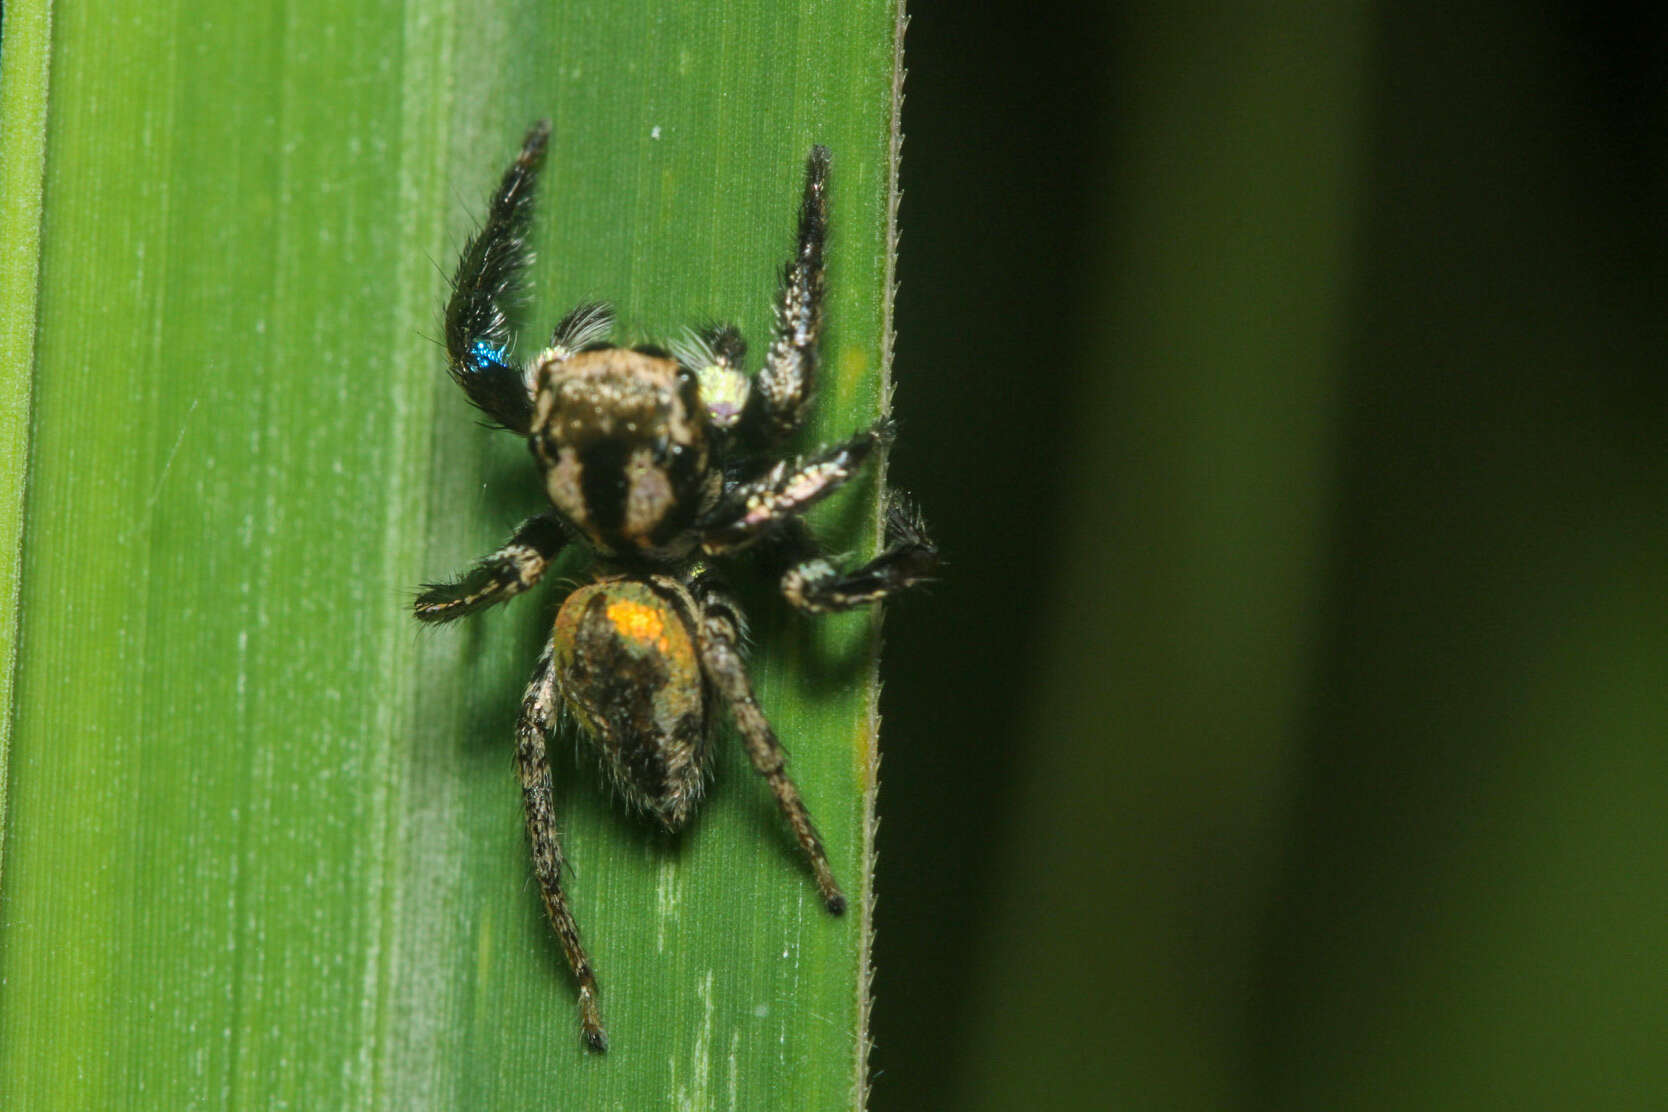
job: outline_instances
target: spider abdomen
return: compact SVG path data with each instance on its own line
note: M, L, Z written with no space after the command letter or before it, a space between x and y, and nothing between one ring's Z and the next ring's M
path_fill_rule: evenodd
M613 784L629 804L651 812L669 831L682 827L700 801L704 787L706 690L696 647L693 622L694 604L684 586L664 576L607 578L579 588L567 598L557 616L553 638L557 679L563 701L595 748Z

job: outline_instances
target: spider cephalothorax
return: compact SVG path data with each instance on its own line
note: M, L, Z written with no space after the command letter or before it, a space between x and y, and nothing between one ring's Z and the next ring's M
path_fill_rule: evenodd
M695 374L665 355L642 349L602 348L572 353L558 344L540 355L533 366L536 395L530 441L545 474L548 495L558 511L601 553L644 555L662 560L685 557L698 539L691 529L697 514L717 500L720 475L710 469L708 425Z
M671 352L608 343L613 317L604 304L581 305L560 322L548 346L522 368L511 361L506 311L528 259L524 241L532 209L532 188L548 141L549 125L532 128L490 202L486 224L462 252L444 319L450 371L474 403L498 424L526 438L543 475L551 509L526 521L506 544L455 581L427 586L416 600L415 615L424 622L447 622L509 599L535 584L570 538L581 541L597 560L591 581L568 594L527 691L518 721L516 759L534 865L545 907L579 986L582 1030L589 1048L605 1049L595 978L565 895L544 740L563 709L573 718L622 798L673 831L688 821L702 797L717 710L725 709L808 859L824 903L836 915L846 906L813 823L786 768L783 747L755 701L742 652L744 621L716 561L752 548L792 606L813 614L874 603L931 575L938 556L915 513L900 496L888 497L886 548L874 560L845 572L824 556L800 515L849 479L892 431L885 421L803 459L784 457L779 448L802 425L811 396L821 326L828 153L814 146L807 160L796 253L783 273L774 340L761 370L751 378L739 368L746 349L734 327L717 326L687 337Z

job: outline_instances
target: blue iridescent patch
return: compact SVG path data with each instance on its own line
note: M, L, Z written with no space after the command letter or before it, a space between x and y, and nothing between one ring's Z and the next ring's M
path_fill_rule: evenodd
M477 372L492 367L508 369L507 352L504 347L493 345L484 340L476 340L471 349L471 361Z

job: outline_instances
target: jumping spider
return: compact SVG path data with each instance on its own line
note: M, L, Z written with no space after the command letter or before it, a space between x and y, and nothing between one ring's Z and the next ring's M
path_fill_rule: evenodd
M788 603L804 612L823 613L874 603L931 575L938 556L916 513L900 496L888 497L886 545L877 559L842 572L821 551L800 515L849 479L893 434L885 420L805 459L786 459L782 446L804 423L812 389L822 317L829 158L821 145L809 151L795 254L783 271L773 340L763 368L751 380L740 368L745 345L734 326L710 327L667 350L609 344L612 314L604 304L582 304L557 324L550 345L523 367L511 358L507 311L525 270L534 185L550 134L548 121L534 125L490 201L487 220L462 252L444 314L450 375L493 422L527 439L553 507L523 523L509 541L452 582L425 586L414 605L419 621L445 623L505 601L535 585L568 540L582 541L596 560L589 581L566 596L521 704L515 757L535 871L546 910L576 980L583 1040L595 1052L606 1048L595 976L564 892L545 741L560 713L572 717L623 799L674 832L688 821L701 799L712 752L709 737L719 706L726 707L757 771L765 778L808 861L826 908L838 916L846 905L812 821L786 768L784 750L756 702L743 655L744 618L712 560L752 548L775 576Z

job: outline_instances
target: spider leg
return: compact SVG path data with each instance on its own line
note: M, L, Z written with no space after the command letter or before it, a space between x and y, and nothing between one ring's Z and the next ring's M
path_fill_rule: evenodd
M565 359L592 343L607 339L614 323L614 314L611 306L603 302L588 302L575 307L558 324L553 332L550 345L561 359Z
M780 462L757 478L730 486L712 509L696 521L703 548L710 553L731 552L747 546L781 523L804 511L851 479L876 447L889 443L895 433L891 421L884 420L844 442L826 447L806 461Z
M827 183L829 168L828 149L815 145L807 156L803 196L799 212L797 246L794 256L784 268L776 309L776 332L763 367L755 379L744 421L750 437L768 444L779 443L802 425L814 385L818 342L822 327L825 278L824 249L827 233Z
M802 521L793 521L765 557L780 571L780 590L790 604L803 611L816 614L847 610L878 602L898 592L931 579L939 564L939 553L916 506L901 493L891 491L887 501L885 547L876 558L850 571L840 571L821 549Z
M670 343L673 354L681 365L695 372L711 428L725 433L739 424L745 415L752 386L751 381L740 366L746 351L746 343L735 325L714 323L689 332Z
M554 557L566 543L567 538L554 513L547 513L528 519L501 548L482 559L454 582L425 585L414 604L415 617L430 624L448 622L508 600L537 583Z
M704 327L698 332L699 339L711 349L717 362L730 369L736 369L746 353L747 345L738 328L732 323L714 323Z
M516 767L523 793L526 828L535 872L547 914L578 986L580 1018L584 1042L592 1051L606 1051L607 1041L598 1006L598 985L560 881L564 863L556 829L551 778L544 741L556 717L558 694L552 649L547 648L541 657L524 697L516 728Z
M530 257L525 240L532 212L534 187L550 133L549 121L540 121L527 132L519 155L504 174L490 202L485 224L467 243L459 259L445 313L445 338L450 372L472 402L500 426L526 435L532 415L532 401L525 373L510 361L510 331L505 307L517 294Z
M703 671L728 707L755 769L765 778L810 865L823 901L833 915L843 914L847 903L828 863L823 843L794 783L786 770L786 753L756 701L740 647L742 621L739 610L714 575L705 572L690 587L701 610L698 642Z
M714 322L685 330L682 335L671 340L669 346L675 358L684 366L698 373L709 367L715 367L727 372L740 373L740 365L748 346L735 324Z

